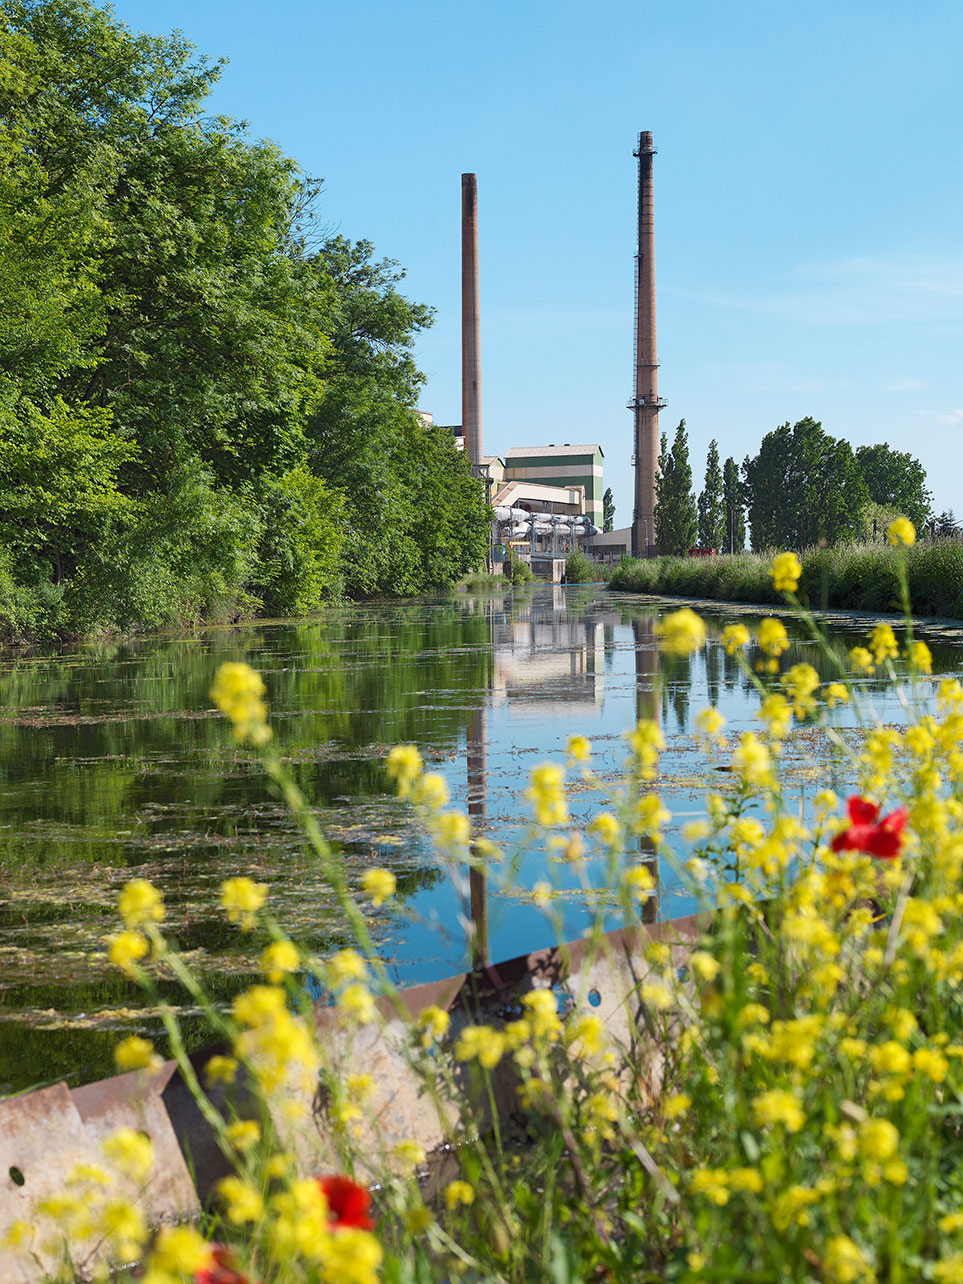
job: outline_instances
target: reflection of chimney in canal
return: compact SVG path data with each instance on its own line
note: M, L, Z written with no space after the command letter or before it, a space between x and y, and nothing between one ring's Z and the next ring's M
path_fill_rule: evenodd
M474 835L483 827L487 814L487 709L483 706L471 712L467 738L467 753L468 811ZM487 901L487 874L483 866L483 857L473 843L470 851L472 862L469 872L471 932L470 947L471 965L474 969L488 964Z
M636 721L648 720L658 723L660 718L659 678L660 668L655 628L656 620L652 615L632 620L635 650L636 686ZM640 842L643 863L647 867L655 883L656 891L643 905L642 918L644 922L654 922L658 916L659 886L659 869L655 843L651 838L641 837Z

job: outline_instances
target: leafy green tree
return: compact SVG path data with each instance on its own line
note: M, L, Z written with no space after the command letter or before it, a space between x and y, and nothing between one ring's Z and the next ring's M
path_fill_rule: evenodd
M611 488L606 488L603 495L603 532L611 532L613 529L615 510L615 505L613 493Z
M309 230L319 186L273 143L248 139L241 124L210 113L206 100L222 66L197 56L183 37L137 34L89 0L4 0L0 45L0 452L0 528L8 537L3 573L62 604L61 627L133 626L254 611L307 611L345 583L352 593L410 593L450 582L485 556L489 516L483 493L445 434L426 429L412 411L422 382L411 352L415 334L431 321L431 309L403 298L397 264L374 261L370 243L335 236L319 243Z
M436 425L427 425L412 411L423 379L409 352L416 332L432 323L431 309L407 300L396 289L404 274L392 260L373 261L371 244L334 237L322 247L319 258L333 284L333 303L327 320L331 346L328 387L305 428L310 468L346 496L344 574L346 591L354 596L413 593L450 582L481 564L487 550L490 514L483 490L449 432Z
M849 443L829 437L819 423L808 417L791 426L787 422L764 437L758 456L744 464L744 481L754 550L774 548L802 549L824 541L834 543L857 534L859 511L868 498L866 484Z
M656 542L660 554L685 554L695 543L698 523L695 498L692 492L692 474L689 458L687 437L684 418L679 424L669 450L666 435L662 434L659 470L656 477L656 495L655 516Z
M921 463L908 453L893 450L885 443L857 448L856 460L862 473L870 499L874 503L908 517L921 532L932 516L932 496L927 487L927 474Z
M733 457L727 457L723 469L723 486L724 530L723 547L731 553L744 551L746 538L746 531L743 490L739 475L739 469Z
M698 543L702 548L722 548L724 535L724 501L723 478L719 460L718 443L713 439L710 443L707 455L704 487L698 498Z
M954 538L959 536L961 528L952 510L945 510L935 521L935 532L937 536L944 538Z

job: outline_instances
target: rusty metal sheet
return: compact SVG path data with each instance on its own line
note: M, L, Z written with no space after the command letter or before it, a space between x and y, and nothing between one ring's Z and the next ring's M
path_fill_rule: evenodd
M169 1061L157 1075L125 1074L69 1091L63 1083L0 1104L0 1242L14 1220L33 1221L37 1202L61 1190L65 1176L78 1162L98 1163L100 1140L120 1126L146 1131L155 1145L157 1174L138 1198L151 1221L194 1213L211 1198L215 1183L230 1170L212 1127L202 1115L175 1064ZM401 991L398 998L409 1019L433 1003L450 1013L453 1038L466 1023L496 1021L516 1014L520 996L533 988L552 987L564 1002L599 1015L616 1044L627 1051L637 1044L642 1025L637 988L646 971L642 951L651 940L670 944L672 965L679 968L710 921L705 914L610 932L600 946L579 940ZM456 1074L457 1100L432 1102L411 1070L406 1052L410 1027L388 1000L379 1002L382 1023L346 1031L333 1007L319 1007L314 1011L319 1037L332 1064L344 1073L372 1075L376 1093L365 1111L360 1142L380 1154L400 1140L415 1140L427 1151L442 1154L456 1130L468 1088L467 1076ZM273 1125L305 1176L330 1170L339 1164L323 1094L294 1086L272 1110ZM1 1284L37 1284L58 1262L49 1252L34 1259L23 1252L0 1248ZM258 1118L258 1103L243 1082L211 1094L212 1102L224 1118ZM498 1110L515 1106L513 1076L507 1070L494 1084ZM199 1079L210 1056L228 1049L216 1044L190 1057Z
M72 1089L71 1096L88 1134L97 1147L108 1136L124 1126L144 1133L153 1144L155 1157L154 1168L141 1188L128 1181L123 1192L126 1198L139 1204L146 1217L153 1223L178 1219L197 1213L200 1207L195 1187L162 1096L177 1069L176 1062L168 1060L157 1074L128 1073Z
M66 1084L61 1083L0 1103L0 1278L4 1284L33 1284L56 1271L63 1261L62 1245L51 1224L39 1216L36 1208L44 1200L63 1191L65 1178L80 1163L100 1164L102 1158L86 1130ZM35 1228L32 1242L22 1250L3 1246L11 1225L22 1220Z

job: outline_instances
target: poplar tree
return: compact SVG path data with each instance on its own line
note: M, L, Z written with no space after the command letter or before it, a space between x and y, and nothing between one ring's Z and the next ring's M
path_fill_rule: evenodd
M723 541L723 548L730 553L743 551L745 547L746 533L743 492L737 464L733 457L728 457L725 462L723 470L723 497L725 530Z
M613 530L615 507L614 496L611 488L606 488L603 497L603 532L610 532Z
M723 545L724 526L723 476L720 467L718 444L714 438L710 443L707 455L704 487L698 498L698 542L701 547L718 549Z
M667 449L667 439L664 433L661 438L660 465L656 480L656 503L654 516L657 548L660 554L683 555L694 545L698 527L696 503L692 490L692 476L684 418L676 430L671 449Z

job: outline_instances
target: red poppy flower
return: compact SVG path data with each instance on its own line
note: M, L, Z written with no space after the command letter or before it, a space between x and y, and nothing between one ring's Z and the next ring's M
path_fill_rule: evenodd
M880 806L858 796L848 798L847 808L851 825L833 839L831 846L834 851L852 850L865 852L877 858L890 859L898 855L903 841L902 835L908 819L908 809L902 806L879 820Z
M365 1230L373 1230L375 1224L368 1212L371 1202L371 1195L367 1189L345 1177L336 1175L321 1176L316 1179L327 1201L329 1224L334 1228L353 1227Z
M219 1244L211 1244L212 1257L207 1264L196 1271L194 1275L194 1284L251 1284L249 1278L235 1269L233 1256L228 1248Z

